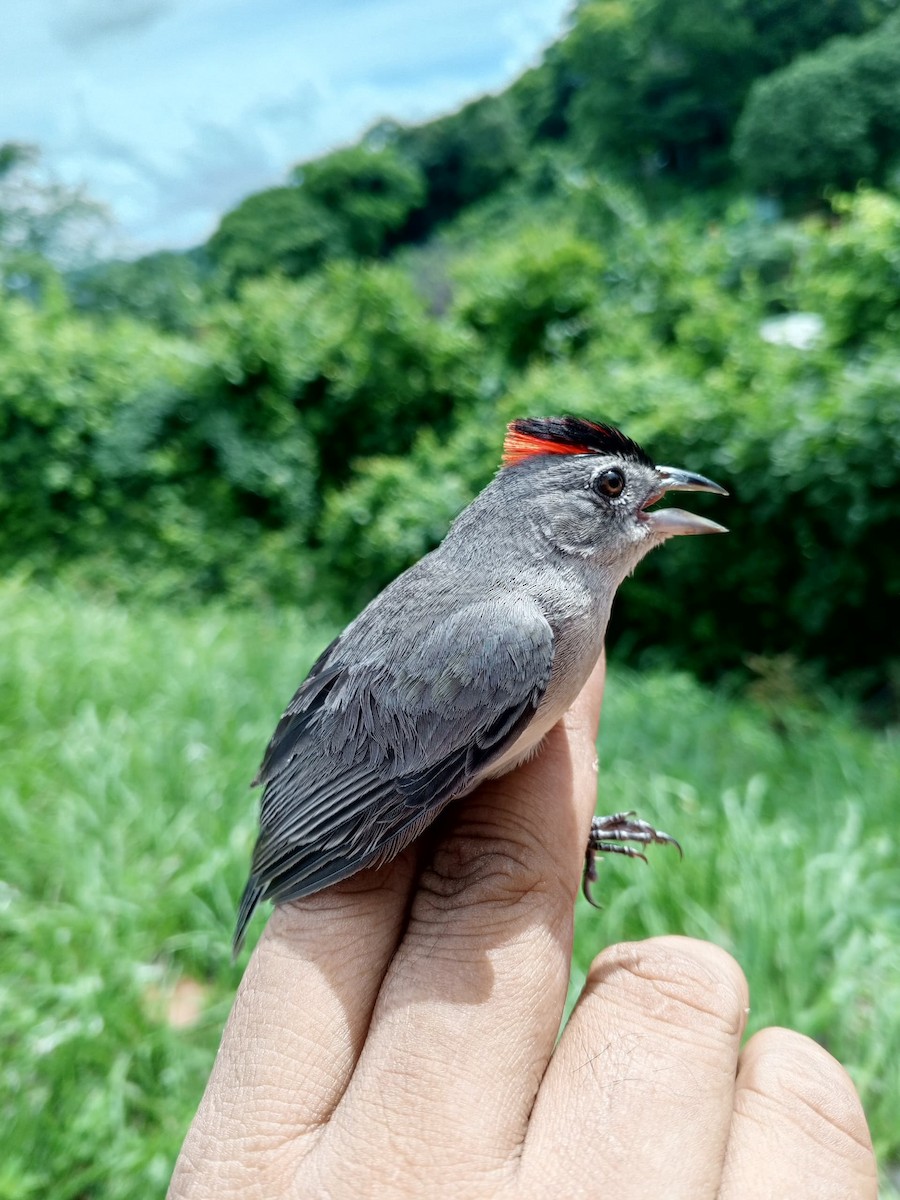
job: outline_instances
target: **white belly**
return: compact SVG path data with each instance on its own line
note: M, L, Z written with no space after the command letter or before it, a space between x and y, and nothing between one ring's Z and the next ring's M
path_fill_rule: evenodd
M535 755L546 734L557 724L579 695L595 665L602 646L602 639L594 656L586 655L582 670L568 672L567 686L562 687L552 681L533 720L511 746L489 768L481 778L497 778Z
M561 712L544 716L539 713L532 722L511 747L496 761L490 767L481 778L486 779L496 778L510 771L536 754L544 737L565 712L564 708Z

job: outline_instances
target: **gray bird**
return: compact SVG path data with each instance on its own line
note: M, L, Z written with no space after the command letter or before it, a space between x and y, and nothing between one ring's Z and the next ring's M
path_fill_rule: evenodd
M263 785L259 834L237 920L233 951L238 954L251 916L262 898L282 903L309 895L367 868L387 863L424 830L449 802L528 759L577 697L599 658L616 588L648 552L673 535L726 532L720 524L678 509L647 510L668 491L728 492L708 479L679 469L655 466L642 448L611 426L567 417L514 421L508 429L502 466L493 480L455 520L441 545L389 584L318 658L276 727L254 783ZM594 856L600 850L643 856L625 843L674 842L629 812L594 818L586 852L584 887L596 878Z

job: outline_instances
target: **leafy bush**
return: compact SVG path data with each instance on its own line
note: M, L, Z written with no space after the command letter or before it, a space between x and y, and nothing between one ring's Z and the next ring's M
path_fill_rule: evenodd
M507 95L481 97L449 115L419 126L407 127L385 122L369 135L389 142L421 171L426 183L426 200L410 224L410 234L420 237L442 222L458 214L461 209L489 195L518 174L525 162L526 140L516 107Z
M204 355L188 344L122 320L102 327L75 317L38 313L23 304L8 301L0 310L0 564L53 575L72 563L80 576L102 591L164 596L179 593L211 594L227 589L240 597L262 565L272 566L272 545L286 542L286 527L303 537L315 513L316 458L310 436L267 437L242 426L240 411L224 409L215 394L204 390ZM283 551L277 557L282 578L288 558Z
M382 251L391 235L401 228L412 210L422 203L425 193L425 180L421 170L390 146L376 148L368 145L359 145L337 151L325 157L299 166L293 173L294 181L306 196L339 221L347 244L355 255L363 257L376 255Z
M156 596L228 593L238 599L264 596L294 601L308 586L306 549L320 541L317 525L324 487L345 482L350 461L361 455L406 453L424 423L440 431L471 402L477 381L468 334L429 319L405 275L395 269L347 263L298 284L276 278L249 284L239 298L210 311L201 341L190 343L124 320L98 324L59 309L39 311L12 300L0 306L0 564L24 563L42 575L65 568L97 588Z
M163 341L154 331L123 322L101 329L84 320L60 318L53 312L37 312L21 301L0 302L0 521L5 561L50 549L73 553L82 552L96 543L98 526L119 506L119 490L98 468L96 453L122 404L184 379L190 364L187 346Z
M638 194L614 179L578 169L569 150L544 147L539 157L554 179L546 194L524 173L421 248L408 247L394 264L337 260L295 281L278 274L245 282L232 299L204 303L187 340L125 319L92 320L71 312L53 275L38 309L7 299L0 310L0 565L23 562L42 576L61 572L108 592L163 597L226 594L236 601L328 603L344 617L439 540L449 521L496 469L505 422L516 416L572 412L619 422L659 458L721 476L736 500L713 508L734 530L729 539L684 539L651 558L626 589L613 635L635 652L659 646L706 673L739 666L747 655L787 653L874 675L900 648L888 614L900 588L892 527L898 515L898 355L900 206L894 197L867 189L835 200L829 218L780 221L771 206L741 200L724 211L701 197L652 216ZM803 347L768 343L767 320L801 311L824 331ZM329 169L358 169L350 158L337 158Z
M298 277L313 271L327 259L344 255L348 250L344 229L339 219L296 187L276 187L250 196L224 217L207 245L209 255L232 286L248 278L278 271L289 277Z
M652 556L624 589L612 635L633 651L663 645L684 664L709 672L743 665L748 655L788 652L879 678L888 659L900 657L900 633L888 616L900 593L900 566L891 529L900 516L900 358L891 346L896 307L892 302L896 202L874 193L861 193L853 202L837 203L840 223L813 222L787 240L776 272L749 239L757 218L739 205L723 227L699 236L685 220L645 226L637 214L604 248L605 265L590 315L592 338L576 357L534 361L523 373L512 373L504 399L475 409L438 445L424 433L404 462L382 458L357 464L349 487L329 498L324 527L329 544L340 544L335 586L354 606L437 541L437 531L489 477L497 465L504 424L513 417L567 412L618 422L661 460L706 472L733 490L729 504L692 496L690 506L711 511L733 530L729 538L683 540ZM828 337L818 350L768 344L759 334L766 315L800 301L823 313ZM484 353L491 354L530 313L528 291L509 289L509 312L495 306ZM865 333L864 351L851 356L837 350L854 324ZM351 572L354 559L364 564L369 590ZM868 252L872 269L855 274ZM409 495L427 498L417 510Z
M337 263L301 284L266 279L247 286L238 303L223 308L211 335L214 339L206 385L227 408L242 405L249 419L260 419L260 398L279 404L285 422L300 423L314 440L322 482L343 482L350 462L360 455L405 453L424 422L439 430L449 427L454 409L465 406L473 393L476 375L471 359L472 340L462 331L429 318L404 272L386 266Z
M443 440L436 437L430 429L423 429L407 457L377 456L356 462L352 479L343 488L331 490L327 496L321 529L321 548L318 561L326 569L330 592L348 613L361 608L376 590L437 545L452 521L490 477L496 465L500 428L495 415L492 419L478 413Z
M590 332L589 312L595 304L604 261L597 247L563 230L526 229L514 240L499 243L492 252L479 254L457 268L456 274L462 285L454 308L462 320L485 337L493 351L514 368L520 368L534 357L569 352L584 344Z
M573 30L561 48L579 82L568 111L573 134L594 162L607 163L611 155L645 171L721 178L728 174L727 150L736 121L753 82L840 34L860 34L882 20L887 6L873 7L861 0L815 5L796 4L795 0L734 0L726 4L711 4L706 0L649 0L637 5L612 0L586 0L577 7Z
M659 460L709 474L731 489L733 500L709 505L704 497L691 497L690 507L709 512L731 529L728 539L684 539L653 555L625 586L611 634L632 652L660 645L683 664L706 673L743 666L750 654L790 653L826 662L833 670L861 670L881 679L887 660L900 657L900 631L890 613L900 598L900 568L892 532L900 516L900 356L885 354L870 364L828 374L825 365L797 361L793 350L760 346L756 375L738 384L744 366L736 358L702 384L673 368L648 370L641 364L606 371L605 364L543 366L529 373L502 404L486 435L462 430L438 453L424 435L409 461L380 460L359 466L356 481L330 505L326 528L341 549L347 598L356 604L364 597L351 563L361 563L372 591L435 543L451 515L489 478L498 456L503 418L564 412L616 420ZM746 396L744 405L734 403L739 386Z
M205 307L209 270L203 251L183 252L160 251L133 261L107 261L67 274L66 289L75 309L110 318L126 315L155 326L167 332L189 334L196 328Z
M836 196L831 200L832 217L811 217L803 224L804 250L796 259L796 269L782 287L785 303L794 308L826 314L829 342L840 347L856 347L873 340L887 347L895 343L900 326L900 199L865 187L854 194Z
M348 256L369 257L382 253L391 235L404 225L410 212L422 202L425 184L421 171L392 147L353 146L294 168L289 186L277 187L251 195L223 218L206 249L232 288L243 280L277 271L293 279L310 273L329 260Z
M896 86L900 71L900 18L892 17L870 34L856 39L838 38L754 85L735 132L734 155L747 180L753 187L809 198L827 186L852 187L861 179L882 181L897 152L900 135L900 97Z

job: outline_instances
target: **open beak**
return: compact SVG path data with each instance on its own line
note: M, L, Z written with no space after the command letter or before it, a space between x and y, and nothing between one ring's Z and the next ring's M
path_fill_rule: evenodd
M699 491L728 496L727 490L704 476L668 466L658 466L656 470L660 480L660 489L650 497L642 509L643 519L649 523L654 533L662 537L679 535L728 532L726 528L715 522L684 510L673 508L650 512L646 510L668 491Z

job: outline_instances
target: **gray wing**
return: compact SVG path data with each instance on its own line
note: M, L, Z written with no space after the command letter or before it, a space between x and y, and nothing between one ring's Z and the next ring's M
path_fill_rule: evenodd
M553 632L534 603L506 596L495 601L474 603L436 624L419 640L406 637L382 648L378 656L354 653L341 637L320 656L276 728L256 780L263 785L259 836L238 917L234 948L239 949L248 922L261 898L284 902L313 893L366 867L385 863L412 841L449 801L468 790L492 762L512 744L534 716L549 680L553 651Z

